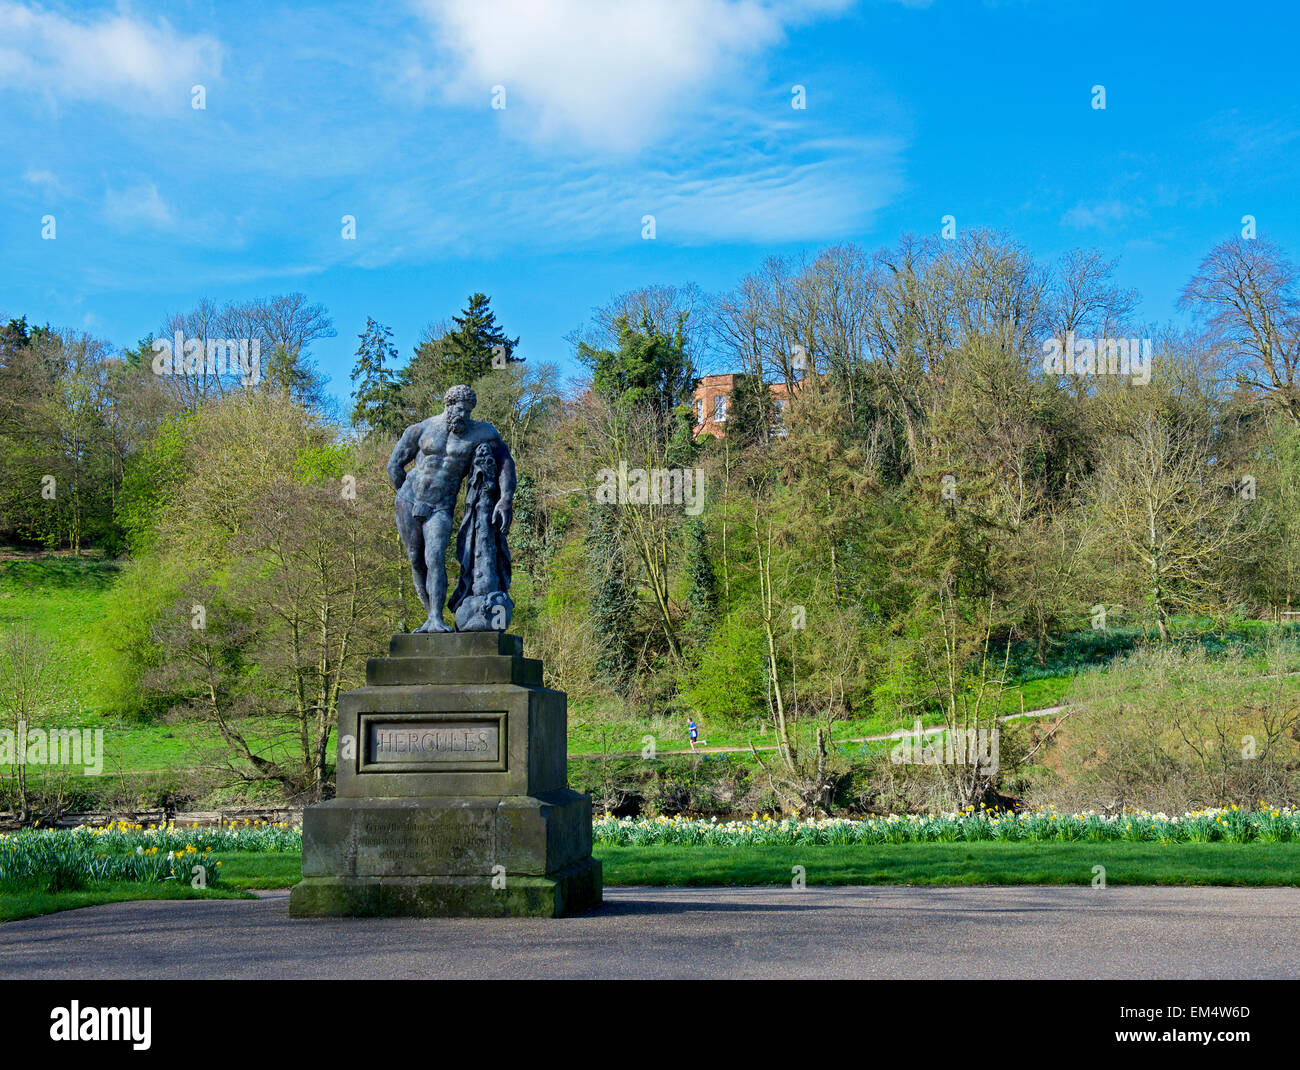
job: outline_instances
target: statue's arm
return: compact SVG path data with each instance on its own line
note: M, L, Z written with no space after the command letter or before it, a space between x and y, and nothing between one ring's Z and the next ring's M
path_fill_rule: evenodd
M513 499L516 487L516 474L513 459L508 448L499 435L493 444L494 454L498 465L499 473L498 485L499 497L494 511L493 520L501 524L503 531L508 532L512 520L513 510Z
M416 458L418 451L422 424L414 424L407 428L398 441L390 457L387 468L390 479L395 489L400 489L406 478L406 465Z

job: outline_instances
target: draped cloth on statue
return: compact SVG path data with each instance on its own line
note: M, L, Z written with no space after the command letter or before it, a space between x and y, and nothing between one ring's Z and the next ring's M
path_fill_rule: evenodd
M511 578L511 564L505 532L491 520L499 494L496 460L489 445L483 444L477 448L468 478L464 514L457 534L456 552L461 574L448 603L448 609L455 615L458 630L504 630L512 603L507 594ZM505 616L491 611L498 606L508 607Z

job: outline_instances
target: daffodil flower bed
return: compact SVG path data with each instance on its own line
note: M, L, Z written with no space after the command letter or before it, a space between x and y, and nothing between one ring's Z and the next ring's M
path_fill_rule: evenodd
M0 834L0 884L51 883L59 887L81 887L88 883L115 882L150 883L174 880L190 883L198 878L206 887L220 883L221 861L211 859L213 852L237 851L252 852L301 850L301 829L283 824L255 823L219 827L179 829L170 824L146 826L124 822L98 828L83 826L72 829L23 830L12 834Z
M1258 810L1243 811L1234 806L1173 815L1143 811L1102 814L1094 812L1059 814L1052 808L1017 813L975 808L944 815L893 815L864 819L828 818L805 820L754 815L749 821L725 821L663 817L648 819L617 818L607 814L593 822L595 844L613 846L828 846L949 842L1000 841L1212 843L1281 842L1300 841L1300 809L1276 808L1262 804Z
M79 842L91 842L100 851L133 851L138 847L157 847L167 851L177 851L192 847L199 850L264 852L301 850L301 827L282 823L256 822L245 819L242 823L213 826L177 828L173 823L143 825L121 822L101 827L82 826L69 830L46 830L43 835L74 837Z

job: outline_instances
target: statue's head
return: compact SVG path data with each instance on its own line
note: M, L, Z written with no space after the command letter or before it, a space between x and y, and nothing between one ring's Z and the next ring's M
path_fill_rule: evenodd
M476 394L473 389L465 385L456 385L449 388L444 396L446 424L449 430L457 434L463 433L467 426L470 414L477 402Z

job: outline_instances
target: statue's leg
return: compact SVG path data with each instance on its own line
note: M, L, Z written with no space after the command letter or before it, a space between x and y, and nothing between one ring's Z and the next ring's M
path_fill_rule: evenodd
M425 563L423 528L422 522L413 517L407 504L399 499L396 504L396 520L400 538L409 560L415 589L422 605L427 613L428 607L427 573Z
M438 510L424 524L423 535L428 591L428 620L422 631L452 631L442 618L447 594L446 554L452 526L451 511Z

